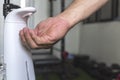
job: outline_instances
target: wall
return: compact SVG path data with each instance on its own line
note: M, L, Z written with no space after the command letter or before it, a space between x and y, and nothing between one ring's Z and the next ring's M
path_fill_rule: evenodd
M79 54L80 50L79 52L80 42L80 35L79 37L80 33L80 24L78 24L72 29L71 29L65 37L65 41L66 45L65 43L66 47L65 45L66 51L67 51L72 54ZM53 9L54 13L54 16L60 13L61 11L61 7L60 3L61 5L60 0L55 0L54 3L54 11ZM65 0L65 7L68 7L71 3L73 0ZM55 47L58 47L56 48L60 49L60 43L56 44Z
M66 50L72 54L79 54L80 50L79 47L80 49L80 25L82 23L78 23L80 24L74 25L76 26L70 30L66 36ZM66 0L66 7L68 7L70 5L73 0Z
M81 32L80 39L80 53L83 54L87 54L89 55L94 59L100 62L105 62L109 65L113 63L119 63L120 65L120 57L119 59L120 55L120 25L119 20L117 23L117 21L115 22L101 23L91 24L85 25L81 25L81 29L80 34Z
M116 21L112 22L100 23L84 25L81 23L78 24L67 34L66 39L66 48L68 52L77 54L81 55L79 54L85 54L90 55L91 58L97 60L99 62L105 62L109 65L113 63L117 63L120 64L120 57L119 59L120 55L120 23L119 21ZM66 0L66 8L70 3L74 0Z
M81 54L85 54L90 55L91 58L97 60L99 62L105 62L109 65L113 63L119 63L120 65L120 57L119 59L120 55L120 30L119 32L120 28L120 24L118 20L118 23L117 21L115 22L100 23L84 25L81 23L78 24L70 31L69 32L66 36L65 39L66 37L66 49L68 52L81 55ZM56 0L55 2L54 0L54 15L56 15L60 13L60 0ZM74 0L67 0L65 1L66 3L66 7ZM60 44L56 44L58 45L54 47L56 47L60 46Z
M3 18L4 20L3 14L3 10L2 6L0 6L0 64L2 60L1 56L3 53L3 28L4 24L3 26L4 21ZM4 5L3 4L3 0L0 2L0 5Z
M35 14L35 25L36 25L41 21L49 17L50 14L49 9L49 0L35 0L34 3L35 1L35 6L37 10L37 12Z

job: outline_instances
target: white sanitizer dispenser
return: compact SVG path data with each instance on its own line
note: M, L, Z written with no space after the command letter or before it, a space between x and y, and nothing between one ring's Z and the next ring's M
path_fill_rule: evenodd
M4 62L6 74L6 80L35 80L35 76L33 64L31 52L26 49L22 44L20 39L19 32L20 30L27 26L27 20L30 15L36 11L35 8L31 7L25 7L27 8L22 8L16 9L12 11L7 15L5 20L4 35Z

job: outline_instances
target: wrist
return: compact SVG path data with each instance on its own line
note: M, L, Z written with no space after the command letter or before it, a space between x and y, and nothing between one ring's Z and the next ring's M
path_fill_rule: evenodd
M65 26L67 30L71 29L72 27L71 23L65 18L59 15L55 17L57 21L58 21L64 25L65 25L64 28Z
M60 17L62 19L66 20L70 25L71 28L80 21L82 21L84 16L84 14L83 16L84 12L82 8L80 11L81 11L80 13L78 9L73 9L75 10L71 9L68 9L66 10L57 16Z
M73 20L72 17L66 14L62 13L57 16L58 17L68 23L70 26L69 25L70 29L73 25L75 25L76 22L74 18Z

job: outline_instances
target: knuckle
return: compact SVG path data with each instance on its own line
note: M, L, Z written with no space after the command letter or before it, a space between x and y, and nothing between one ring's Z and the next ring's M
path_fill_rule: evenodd
M39 47L38 46L34 44L29 44L29 46L31 49L35 49Z
M30 45L31 49L37 49L39 47L37 46L32 45L31 47Z
M36 43L38 45L42 44L41 43L41 42L37 40Z
M57 40L56 37L51 37L49 36L47 40L48 40L50 44L54 44Z

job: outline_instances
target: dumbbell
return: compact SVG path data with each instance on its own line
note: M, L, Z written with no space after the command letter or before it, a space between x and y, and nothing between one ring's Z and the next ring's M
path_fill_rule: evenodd
M120 65L116 64L112 64L111 67L113 75L113 78L115 78L119 75L117 74L120 74Z

